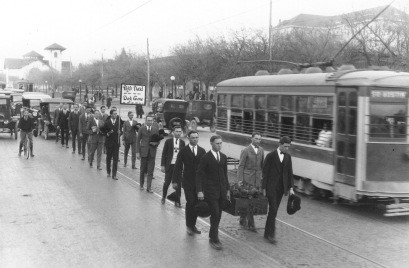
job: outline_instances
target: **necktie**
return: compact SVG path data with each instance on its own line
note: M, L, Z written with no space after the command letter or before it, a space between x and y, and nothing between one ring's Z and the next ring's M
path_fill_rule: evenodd
M150 135L151 130L149 126L148 128L148 132Z
M284 155L283 151L282 153L281 151L280 154Z
M218 151L217 153L216 151L217 157L217 162L220 162L219 155Z
M178 138L176 138L176 140L175 144L178 145Z
M254 146L257 150L259 147L258 145L254 145Z
M192 147L193 153L195 155L196 155L195 152L195 146Z

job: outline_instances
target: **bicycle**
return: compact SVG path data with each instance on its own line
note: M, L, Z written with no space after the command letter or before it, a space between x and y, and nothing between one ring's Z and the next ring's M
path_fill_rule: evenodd
M26 133L25 138L24 145L23 149L24 147L24 156L28 159L30 158L32 154L31 149L32 148L28 133Z

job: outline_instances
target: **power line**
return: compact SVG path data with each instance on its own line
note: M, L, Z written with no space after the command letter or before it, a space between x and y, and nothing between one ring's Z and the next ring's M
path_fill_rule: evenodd
M101 29L105 28L110 25L125 17L139 9L149 3L153 1L154 0L148 0L137 7L128 12L121 16L106 24L105 24L102 26L93 31L86 35L90 35L101 30Z

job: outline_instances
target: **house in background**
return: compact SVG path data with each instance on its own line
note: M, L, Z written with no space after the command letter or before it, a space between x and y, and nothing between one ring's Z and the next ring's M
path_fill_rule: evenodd
M46 58L42 55L36 52L37 51L32 51L23 55L23 58L5 58L3 72L5 73L7 86L12 87L13 82L17 80L22 80L27 79L29 74L32 69L37 69L40 71L54 71L57 73L69 73L71 70L71 61L62 61L62 52L67 49L56 43L55 43L43 49L48 53Z

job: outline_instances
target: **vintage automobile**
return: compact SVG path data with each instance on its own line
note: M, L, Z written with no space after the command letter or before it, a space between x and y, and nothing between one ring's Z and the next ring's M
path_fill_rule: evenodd
M17 139L17 125L18 117L12 116L11 111L11 105L10 96L8 96L4 94L0 94L0 132L3 133L9 133L12 137L14 133L14 138Z
M74 101L68 99L56 98L45 98L40 100L40 117L38 118L39 134L44 136L44 139L48 139L50 133L55 133L56 131L56 127L53 123L54 119L54 111L58 108L60 103L68 103L70 109Z
M62 94L62 98L65 99L69 99L73 101L74 103L75 101L76 95L76 91L63 91Z
M166 133L171 132L173 128L178 125L182 127L182 130L187 131L185 119L186 119L187 109L189 104L186 101L178 99L169 99L159 98L154 101L152 105L152 110L154 114L154 118L159 125L159 127L164 129Z
M22 99L22 93L11 93L10 96L11 103L12 115L17 117L20 118L20 113L22 106L23 108Z
M50 98L52 97L44 93L36 92L24 92L22 96L22 103L23 107L20 111L21 114L25 106L26 107L28 108L30 113L33 117L35 124L35 129L38 130L38 120L40 116L40 101L43 99Z
M197 100L193 100L189 102L189 106L187 114L186 119L191 130L196 130L198 126L204 127L208 126L213 134L216 130L215 123L215 115L216 107L215 102L211 101Z

